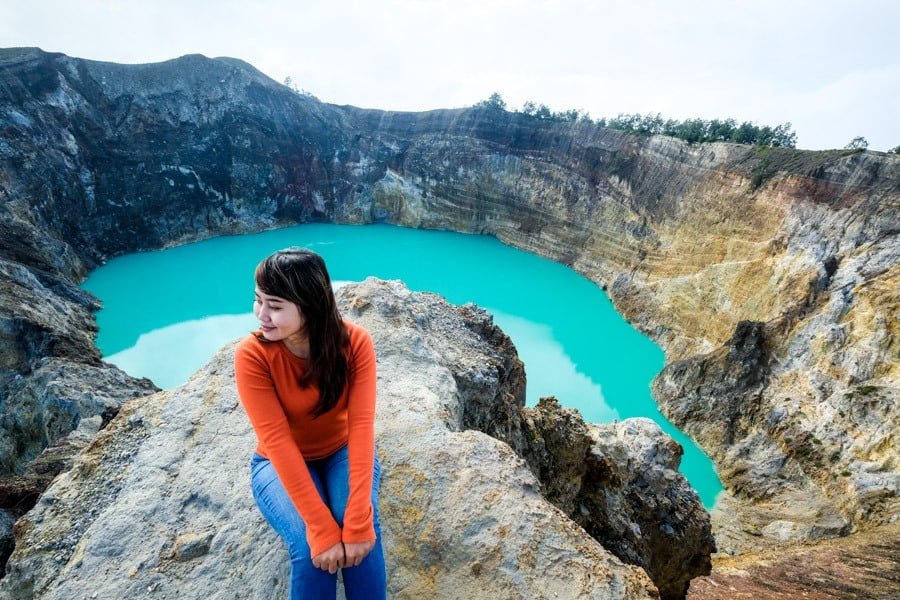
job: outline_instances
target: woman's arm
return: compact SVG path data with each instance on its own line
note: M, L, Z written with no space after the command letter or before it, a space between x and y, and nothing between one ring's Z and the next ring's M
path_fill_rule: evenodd
M376 537L373 521L374 513L371 499L374 462L374 431L377 377L375 348L370 335L363 327L357 325L357 341L353 345L351 354L348 405L348 430L349 496L343 523L342 540L345 544L374 541Z
M307 527L307 539L313 558L341 541L341 530L328 507L322 500L312 480L304 459L292 436L289 424L276 392L268 367L263 358L239 345L235 352L234 365L238 394L261 445L265 450L278 476Z

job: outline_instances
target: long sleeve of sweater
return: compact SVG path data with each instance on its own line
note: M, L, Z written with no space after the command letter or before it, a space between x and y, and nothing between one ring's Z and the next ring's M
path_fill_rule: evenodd
M268 457L284 487L306 525L307 539L313 557L341 541L341 530L329 509L321 498L313 482L303 457L292 435L292 431L278 397L267 365L261 362L259 357L238 347L235 354L235 375L239 396L260 443L266 450Z
M349 378L338 404L330 411L316 418L309 416L318 399L318 387L301 388L297 380L307 362L289 353L281 342L262 342L251 334L236 347L234 363L238 394L258 439L258 451L269 459L307 528L307 539L313 556L341 541L349 543L376 540L371 492L374 463L374 430L377 376L374 344L368 332L360 326L346 322L350 332ZM348 450L349 496L341 527L315 488L306 461L324 458L346 445Z
M347 407L348 413L348 435L349 481L350 491L343 524L342 541L351 543L375 540L376 536L373 522L374 512L371 500L371 494L374 464L374 433L376 386L377 382L376 365L376 357L373 343L368 333L363 330L359 344L355 345L351 373Z

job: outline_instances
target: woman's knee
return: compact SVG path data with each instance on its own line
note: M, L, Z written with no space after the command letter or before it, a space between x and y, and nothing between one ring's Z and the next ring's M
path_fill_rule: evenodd
M310 548L305 541L297 540L291 540L287 545L292 565L303 570L312 569L319 569L313 565Z

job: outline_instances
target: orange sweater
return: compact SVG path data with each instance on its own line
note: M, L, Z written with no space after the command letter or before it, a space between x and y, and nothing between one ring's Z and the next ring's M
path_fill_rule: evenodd
M238 343L234 357L235 375L239 396L258 439L256 452L269 459L306 526L312 557L340 542L356 543L375 540L371 494L374 463L374 428L376 385L376 357L370 334L361 326L344 320L350 335L349 369L350 379L337 404L332 410L314 419L308 414L319 400L319 391L315 385L303 390L297 381L307 360L296 356L281 342L261 342L251 333ZM347 444L349 457L349 496L342 530L317 491L304 460L324 458Z

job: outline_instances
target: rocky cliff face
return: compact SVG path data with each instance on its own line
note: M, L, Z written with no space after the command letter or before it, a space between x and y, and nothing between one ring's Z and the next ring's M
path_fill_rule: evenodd
M384 470L380 498L391 598L655 598L658 592L642 569L624 564L541 495L542 484L506 443L464 426L464 415L477 414L486 397L509 400L522 411L523 370L507 337L492 324L488 314L472 305L455 308L434 294L411 293L400 283L371 279L341 288L338 300L344 314L371 331L378 356L379 384L376 435ZM76 460L73 468L56 478L37 504L16 526L17 544L0 590L7 599L71 598L89 591L97 598L131 598L151 592L155 598L284 598L289 562L285 547L254 507L249 488L249 460L256 439L239 402L233 382L233 347L230 343L182 387L129 401ZM663 434L640 420L598 428L595 452L617 475L647 465L661 477L639 490L596 482L606 503L633 508L637 492L644 506L678 502L696 515L702 514L705 536L691 535L698 524L670 514L667 549L653 542L658 536L647 523L629 521L630 513L619 515L605 526L629 530L613 551L649 567L665 598L683 597L688 582L681 561L709 564L709 522L695 494L672 468L678 459L649 457L678 447ZM593 526L600 528L606 515L596 515ZM559 411L545 405L543 413Z
M153 65L121 66L25 50L3 52L0 70L0 231L3 235L3 347L15 349L4 356L0 386L5 406L24 403L14 377L35 377L21 365L60 355L77 364L96 364L89 298L77 289L77 281L109 256L206 237L314 220L362 223L375 221L491 234L510 244L567 263L605 288L619 311L666 349L668 365L653 386L664 412L712 456L728 491L726 516L717 520L719 547L736 553L761 544L842 534L893 520L900 511L897 436L898 333L900 157L868 152L808 152L714 144L692 146L667 138L638 138L584 124L550 123L521 115L474 109L395 113L331 106L290 92L239 61L192 56ZM52 435L42 426L14 430L23 448ZM53 300L37 311L19 288L40 289L39 298ZM63 392L48 404L73 403L72 392ZM15 450L2 462L16 466Z

